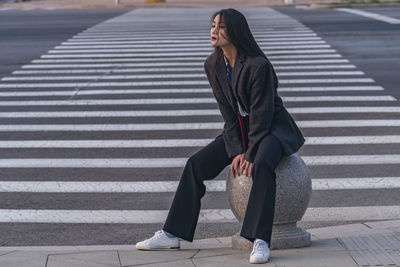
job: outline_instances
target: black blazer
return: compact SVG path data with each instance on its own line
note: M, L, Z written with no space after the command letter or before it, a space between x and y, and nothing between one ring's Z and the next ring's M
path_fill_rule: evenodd
M204 68L216 99L221 113L225 122L222 134L225 143L226 151L229 157L233 157L244 152L243 144L241 134L237 113L237 99L245 111L249 114L248 121L248 147L245 153L245 159L250 162L254 162L255 157L259 143L266 135L271 134L279 139L283 148L284 155L288 156L294 153L304 144L305 140L301 132L293 119L284 106L281 98L274 87L274 77L271 64L264 58L260 56L246 56L238 51L232 75L232 90L230 87L228 81L225 62L222 54L216 59L217 55L215 52L208 56L204 64ZM211 79L211 64L217 59L215 71L218 79Z

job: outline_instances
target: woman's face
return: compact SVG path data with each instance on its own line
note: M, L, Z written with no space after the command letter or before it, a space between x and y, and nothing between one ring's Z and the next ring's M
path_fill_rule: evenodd
M211 40L211 44L213 47L220 46L218 47L223 47L229 45L230 43L227 33L225 23L222 21L220 21L221 17L220 14L217 14L212 23L211 30L210 29Z

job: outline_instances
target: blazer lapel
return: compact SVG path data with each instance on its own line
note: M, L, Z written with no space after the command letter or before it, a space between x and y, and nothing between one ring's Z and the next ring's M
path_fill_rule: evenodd
M239 96L239 94L237 88L238 81L240 74L241 71L243 67L244 55L240 53L238 50L235 65L233 69L232 78L232 90L236 98L240 103L243 107L243 104Z

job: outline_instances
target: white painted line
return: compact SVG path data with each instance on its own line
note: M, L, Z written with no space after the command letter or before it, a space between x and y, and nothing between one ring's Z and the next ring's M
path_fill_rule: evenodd
M287 108L288 111L293 114L314 114L335 113L399 113L400 111L400 106L359 106L361 107L356 106L354 107L307 107L291 108Z
M154 53L112 53L106 54L108 53L90 54L91 53L83 54L50 54L42 55L41 58L112 58L117 57L115 58L126 57L168 57L191 56L207 56L211 53L207 51L208 52L186 52ZM267 55L292 54L307 54L330 53L334 53L337 51L334 49L312 49L310 50L288 50L272 51L268 51Z
M53 80L111 80L115 79L119 80L130 79L158 79L181 78L207 78L206 74L200 73L202 74L154 74L132 75L102 75L104 74L96 75L92 75L70 76L31 76L7 77L0 79L3 81L39 81L44 80L42 81Z
M211 94L212 90L208 87L209 88L196 88L174 89L124 89L102 90L80 90L77 92L69 90L63 91L22 91L0 92L0 97L12 97L35 96L61 96L84 95L105 95L128 94L158 94L181 93L200 93ZM337 87L286 87L278 88L279 92L319 92L342 91L380 91L385 90L379 86L353 86L345 86L341 87Z
M310 102L331 101L396 101L397 99L392 96L388 95L389 96L316 96L294 97L282 97L283 102ZM1 101L0 104L1 106Z
M168 37L172 39L190 36L190 38L195 38L193 37L202 38L205 36L208 36L208 32L200 31L193 31L191 32L182 30L178 32L150 32L152 33L147 32L127 30L121 30L115 31L110 30L106 31L84 31L74 36L77 38L82 38L89 37L87 38L98 37L124 37L129 36L142 38L143 37ZM299 30L276 31L260 30L255 29L252 30L253 36L257 36L260 37L279 34L313 34L313 31L309 29Z
M194 68L192 64L190 67L182 68L137 68L115 69L73 69L51 70L16 70L11 73L15 75L26 74L63 74L86 73L127 73L144 72L184 72L195 71L203 73L205 68ZM281 70L289 70L296 69L294 70L317 69L350 69L355 68L355 66L349 65L318 65L316 66L275 66L274 68L276 71ZM302 72L306 75L326 75L321 73L326 73L329 75L335 75L339 74L344 75L360 75L365 74L361 71L333 71L329 72L314 72L314 74L311 72ZM286 73L279 73L279 75L287 75L292 72L288 72Z
M313 87L308 86L306 87L280 87L278 88L278 92L321 92L340 91L380 91L384 90L384 88L380 86L333 86Z
M119 38L112 40L108 39L104 40L95 40L87 39L89 40L70 39L62 43L62 45L82 45L95 44L93 45L102 44L160 44L199 44L210 45L210 41L207 39L196 40L186 39L177 40L173 39L161 40L151 40L146 38L146 40L125 39L121 38ZM284 38L258 38L257 41L258 44L278 42L304 41L322 41L321 37L288 37Z
M0 84L0 88L38 88L69 87L95 87L130 86L164 86L185 85L189 86L196 85L209 85L209 82L206 80L186 80L184 81L164 81L130 82L94 82L88 81L86 82L64 83L4 83ZM375 81L370 78L343 78L339 79L295 79L285 80L281 79L279 82L282 84L309 83L372 83Z
M309 6L301 5L296 5L295 8L300 9L308 10L311 8Z
M331 207L309 208L306 211L301 221L351 221L360 220L364 221L375 220L379 220L400 219L400 206L365 206L343 207Z
M55 111L49 112L45 111L31 112L0 112L0 118L74 118L97 117L105 117L103 118L112 117L166 117L197 116L221 116L219 109L195 109L193 110L151 110L129 111Z
M318 71L315 71L311 72L277 72L278 77L283 76L328 76L353 75L364 75L365 73L361 71L337 71L321 72L323 71L316 72Z
M44 210L22 209L0 209L0 222L7 223L125 223L134 224L163 223L166 219L168 212L167 210ZM301 221L343 221L366 220L394 220L400 218L400 206L355 206L353 207L332 207L308 208L305 213ZM201 209L199 214L198 223L217 223L238 222L230 209Z
M147 223L159 223L164 222L169 211L159 210L8 210L4 209L0 211L0 222L29 223L134 223L138 224ZM231 222L235 220L230 209L228 210L203 210L200 211L198 222L220 223L225 222Z
M77 69L55 70L24 70L14 71L12 74L16 75L21 74L58 74L62 73L63 74L86 73L110 73L143 72L148 72L152 73L157 72L199 72L203 73L205 68L197 68L192 65L190 67L182 68L173 68L175 67L167 68L137 68L115 69Z
M0 144L0 148L149 148L192 147L204 147L213 141L213 139L159 139L149 140L144 140L35 140L1 141ZM306 140L305 145L336 145L369 144L396 144L400 143L400 136L396 135L388 135L384 136L340 136L318 137L307 137Z
M159 104L157 105L166 104L189 104L212 103L217 103L215 98L207 98L155 98L133 99L96 99L64 100L43 100L21 101L0 101L0 106L54 106L83 105L87 106L92 105L140 105ZM316 102L325 101L329 102L344 101L397 101L393 96L314 96L306 96L304 97L282 97L283 102Z
M319 179L312 179L312 190L337 190L360 189L379 189L400 188L400 177L369 177L367 178L341 178ZM216 185L212 185L211 188L215 190Z
M168 130L174 131L181 130L208 130L223 129L223 123L158 123L156 124L42 124L38 125L32 124L21 125L23 124L13 125L6 125L4 124L0 125L0 131L68 131L145 131Z
M284 84L303 83L373 83L374 81L373 79L369 78L340 78L336 79L297 79L279 80L279 83Z
M160 81L154 82L156 81L142 82L93 82L87 81L89 82L73 83L34 83L12 84L14 83L6 84L0 84L0 88L36 88L40 87L44 88L65 87L97 87L128 86L158 86L181 85L186 85L190 86L195 85L209 85L209 82L204 80L205 81Z
M305 145L331 145L366 144L395 144L400 143L400 135L384 135L382 136L340 136L318 137L307 137L306 140Z
M76 118L99 117L107 118L110 117L170 117L193 116L220 116L220 111L217 109L196 109L192 110L154 110L132 111L55 111L49 112L45 111L31 112L0 112L0 118ZM365 106L361 107L312 107L286 108L292 114L321 114L334 113L332 114L341 113L400 113L400 107L394 106L375 107L375 106Z
M85 182L74 182L44 181L0 181L0 192L12 192L61 193L108 193L142 193L171 192L175 192L178 186L179 181L165 181L143 182ZM207 192L221 192L226 191L226 181L216 180L211 181L204 181L204 183L207 187Z
M148 44L127 44L113 43L109 44L101 42L98 44L97 42L92 44L88 44L84 43L85 44L68 43L66 42L59 46L54 47L54 49L88 49L111 48L157 48L180 47L195 47L193 48L209 46L209 42L200 43L184 43L164 44L160 43ZM277 42L258 42L258 46L266 47L295 48L291 46L304 45L312 45L310 46L319 45L326 45L326 41L321 40L317 41L299 41Z
M396 127L400 126L400 120L309 120L307 121L297 121L297 125L302 128L316 128L337 127Z
M189 51L193 52L202 51L210 51L210 48L202 46L196 47L176 47L176 46L169 48L170 47L150 48L146 47L144 48L104 48L102 49L98 48L76 49L78 48L72 49L69 47L62 49L56 48L53 50L49 50L48 53L53 54L81 53L125 53L130 52L134 53L149 52L170 52ZM263 49L268 50L296 49L302 49L323 48L330 48L330 45L305 45L283 46L263 46L259 46Z
M207 78L203 71L199 73L181 74L154 74L128 75L127 74L121 75L116 75L106 74L102 73L98 75L60 76L17 76L5 77L0 80L3 81L41 81L64 80L110 80L143 79L153 79L188 78ZM349 72L337 71L330 72L281 72L277 73L278 77L281 76L323 76L358 75L364 75L364 73L360 71ZM356 78L356 82L360 81ZM325 80L332 80L330 79L322 79ZM289 81L284 83L290 83Z
M162 123L152 124L148 123L146 124L37 124L39 125L34 124L0 125L0 132L21 131L40 131L38 132L47 131L146 131L169 130L175 131L180 130L219 130L223 128L223 123ZM316 128L339 127L396 127L400 126L400 120L311 120L307 121L295 121L300 128Z
M381 21L386 22L392 24L400 24L400 20L395 18L370 12L347 8L336 8L336 10L350 13L366 17Z
M348 64L344 65L302 65L284 66L274 66L274 69L277 70L290 70L294 69L298 70L315 69L352 69L356 68L356 66L351 64Z
M130 37L122 36L102 36L98 35L86 36L75 36L71 39L67 40L70 41L74 40L79 41L86 40L84 41L109 40L149 40L172 40L170 39L179 40L185 40L202 41L209 40L209 34L204 34L200 36L193 36L190 34L183 36L153 36L155 35L143 36ZM288 38L299 37L297 38L313 37L317 37L317 34L313 33L304 33L296 34L290 33L288 34L269 34L259 35L255 34L253 35L256 40L259 40L275 38L281 38L283 37Z
M81 105L87 106L88 105L138 105L161 104L189 104L212 103L217 103L215 98L146 98L144 99L111 99L105 100L99 99L77 100L49 100L27 101L0 101L0 106L48 106Z
M185 166L187 159L185 158L0 158L0 168L179 168ZM400 164L400 154L388 154L386 155L344 155L322 156L301 156L307 166L344 165L396 164Z
M19 192L42 193L145 193L176 192L179 181L125 182L115 181L117 182L89 182L85 181L81 182L69 181L0 181L0 192ZM399 177L380 177L378 178L341 178L319 179L312 179L312 190L341 190L364 189L391 189L400 188L400 181ZM208 180L204 182L207 192L226 192L226 180Z
M388 154L386 155L343 155L321 156L302 156L302 158L308 166L314 166L335 165L369 165L374 164L378 165L383 164L400 164L400 154Z
M32 63L38 64L40 63L44 64L53 63L79 63L120 62L155 62L153 63L143 63L137 66L172 66L172 62L178 66L181 63L176 60L183 61L187 61L194 66L199 65L203 66L205 58L203 57L183 57L179 58L173 57L175 58L162 58L163 62L159 63L160 59L158 58L120 58L98 59L42 59L32 60ZM327 59L305 60L275 60L278 58L275 56L268 57L273 64L310 64L333 63L347 63L350 62L346 59ZM319 58L326 58L330 57L335 58L340 58L342 55L320 55ZM112 64L101 64L109 67L122 64L124 63L118 63ZM317 56L311 55L301 56L307 58L312 58ZM124 65L120 67L129 66L135 67L137 65L131 63L131 65ZM56 66L61 68L63 65ZM194 62L196 61L202 61L200 62ZM100 64L96 64L97 66Z
M158 139L153 140L41 140L7 141L0 141L0 148L152 148L157 147L161 148L174 147L202 147L207 145L215 139Z
M16 91L8 92L0 92L0 97L8 97L12 96L16 97L25 96L61 96L84 95L98 95L131 94L153 94L176 93L206 93L210 94L213 91L209 88L196 88L192 89L188 88L189 89L138 89L116 90L118 89L110 90L79 90L78 92L72 91L30 91L14 92Z

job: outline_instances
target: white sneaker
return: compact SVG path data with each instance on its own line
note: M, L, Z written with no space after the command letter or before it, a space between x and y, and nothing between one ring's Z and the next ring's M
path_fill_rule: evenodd
M253 249L250 255L250 263L266 263L268 260L270 253L269 246L268 248L268 243L263 240L259 239L255 239L253 246Z
M137 243L136 245L136 249L139 250L179 250L180 248L180 241L178 237L173 237L171 238L166 235L163 230L158 230L160 231L156 231L154 236L150 238L143 241Z

